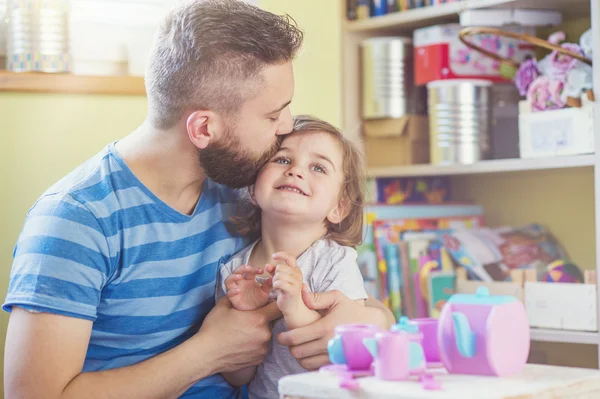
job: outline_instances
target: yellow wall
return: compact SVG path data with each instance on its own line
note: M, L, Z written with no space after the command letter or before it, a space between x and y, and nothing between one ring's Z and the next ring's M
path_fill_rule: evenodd
M293 17L305 34L304 46L295 63L296 85L295 94L292 104L292 114L309 113L326 120L341 128L342 114L341 89L341 7L342 3L338 0L259 0L259 5L263 8L277 14L288 14Z
M0 93L0 169L2 186L2 205L0 209L2 224L0 239L0 302L5 300L12 260L12 251L28 209L44 190L79 164L100 150L106 144L127 134L143 121L146 111L146 97L27 94ZM3 358L6 326L8 322L8 313L0 311L0 347ZM0 382L3 375L0 371Z

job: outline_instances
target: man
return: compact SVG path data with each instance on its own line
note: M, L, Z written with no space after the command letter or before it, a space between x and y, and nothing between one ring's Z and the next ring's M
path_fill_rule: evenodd
M279 137L293 128L289 107L293 93L292 60L302 43L302 33L288 20L235 0L210 0L185 4L170 13L161 28L151 55L146 81L149 107L148 118L137 130L115 144L111 144L48 190L30 210L15 249L10 285L4 308L12 312L7 335L5 362L5 391L8 398L229 398L238 395L218 374L261 363L270 335L269 322L280 316L275 304L253 312L236 312L226 298L214 305L215 281L219 264L245 245L244 238L234 236L227 228L227 218L236 200L235 189L251 184L260 166L273 154ZM371 322L385 326L389 316L375 303L371 308L358 307L336 292L305 298L312 307L328 313L316 324L282 334L279 339L308 370L327 363L326 344L336 323Z

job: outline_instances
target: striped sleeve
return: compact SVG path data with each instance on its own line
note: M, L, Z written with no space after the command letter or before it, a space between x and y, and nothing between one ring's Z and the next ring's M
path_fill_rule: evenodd
M60 314L92 320L96 319L96 312L100 299L101 290L107 281L111 267L111 259L107 240L97 220L89 210L70 196L61 194L44 197L38 201L28 214L15 248L8 292L3 309L9 311L16 305L32 311L40 311Z

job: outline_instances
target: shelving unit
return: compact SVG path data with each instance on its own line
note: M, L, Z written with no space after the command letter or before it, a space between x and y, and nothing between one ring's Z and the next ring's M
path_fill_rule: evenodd
M16 73L8 71L0 71L0 92L27 92L50 93L91 94L116 95L134 95L145 96L145 88L143 77L124 76L85 76L69 74L33 73Z
M578 155L576 156L567 156L550 158L524 159L489 160L480 162L472 165L431 165L427 164L392 167L373 168L369 168L367 172L369 177L421 176L452 176L478 174L526 171L584 167L592 167L595 162L595 155Z
M571 331L559 330L543 329L531 328L531 336L532 340L543 342L577 343L580 344L597 344L600 342L600 338L597 332L587 332Z
M465 0L456 2L444 4L433 7L425 7L362 20L352 21L345 21L345 27L348 32L358 32L379 31L388 29L393 30L404 30L451 21L462 11L466 9L497 8L510 8L518 4L519 8L542 9L564 9L565 0ZM569 0L568 16L575 16L589 13L589 0Z
M493 160L485 161L472 165L416 165L368 168L368 177L419 176L450 176L461 200L469 199L481 204L487 214L489 210L493 225L536 222L547 224L563 238L568 252L569 248L581 255L582 263L600 272L600 123L595 123L595 154L549 158ZM600 82L600 2L596 0L468 0L423 8L355 21L347 21L345 14L345 1L341 0L343 14L342 18L343 96L343 128L351 139L361 145L361 128L359 50L360 41L372 37L390 35L412 36L413 29L443 23L458 22L460 12L466 9L519 7L533 9L558 10L562 12L565 25L579 23L574 21L581 18L585 21L590 18L594 39L594 82ZM582 332L544 329L531 329L532 341L598 345L598 356L600 360L600 332ZM596 85L595 92L596 98L600 98L600 85ZM576 212L576 217L569 218L568 212ZM597 102L595 112L600 113ZM600 311L600 299L597 306Z

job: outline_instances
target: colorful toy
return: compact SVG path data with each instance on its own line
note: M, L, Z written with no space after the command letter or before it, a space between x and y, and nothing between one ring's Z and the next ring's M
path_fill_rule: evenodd
M440 362L440 357L437 339L438 319L434 318L422 318L418 319L414 319L407 321L411 324L416 326L423 337L421 345L422 345L426 362L428 366L436 364Z
M575 264L568 263L563 260L557 260L548 265L542 275L541 281L547 282L568 283L583 283L584 279L582 272Z
M374 337L376 333L380 331L379 327L372 325L351 324L347 325L342 325L335 328L335 336L328 342L328 350L330 361L335 365L345 366L348 371L362 371L369 370L373 361L371 354L368 349L364 346L363 341L366 338L370 338Z
M446 177L422 177L418 178L412 177L394 177L390 178L376 178L372 182L375 186L373 190L376 194L376 203L395 205L409 203L436 204L441 204L450 200L450 180Z
M376 377L383 380L392 381L399 381L409 379L411 360L410 353L411 338L409 333L402 331L393 332L385 331L376 334L374 338L365 338L363 342L370 352L374 359L374 372Z
M409 353L405 355L410 359L409 368L411 374L422 374L426 369L426 361L422 345L423 335L419 331L417 326L409 323L409 319L406 317L401 317L398 323L391 327L391 332L401 332L407 334L409 339Z
M358 390L360 386L358 378L368 376L373 376L383 380L394 381L407 380L411 376L416 376L422 387L428 390L441 389L440 384L427 371L424 351L422 345L423 334L420 332L417 324L410 323L406 317L402 317L399 323L395 325L388 331L381 331L377 326L356 324L338 326L335 331L336 335L329 341L328 348L329 357L333 364L321 367L320 372L329 373L339 378L340 387L350 390Z
M490 296L488 288L482 285L474 295L468 294L455 294L448 300L441 313L438 326L438 342L441 360L449 373L458 374L505 376L520 372L526 364L530 347L530 329L525 309L522 303L512 296Z

